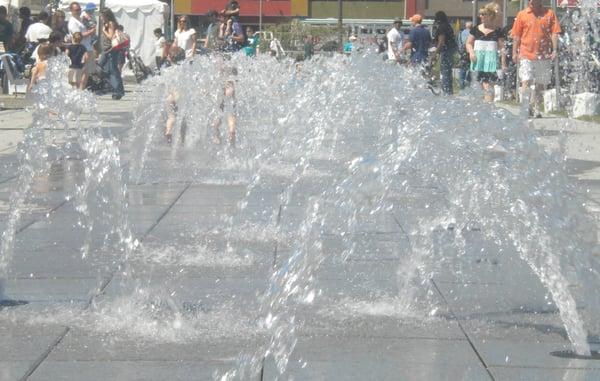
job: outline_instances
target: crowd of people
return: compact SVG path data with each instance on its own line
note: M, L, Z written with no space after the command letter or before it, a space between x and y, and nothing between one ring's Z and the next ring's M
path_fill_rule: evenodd
M395 20L394 26L387 34L387 48L384 53L388 62L428 67L434 59L439 59L441 87L443 92L449 95L454 93L452 69L456 58L459 63L459 88L464 89L473 77L482 87L485 100L491 102L494 98L494 85L503 79L509 64L509 55L517 67L521 86L519 91L521 99L531 99L529 116L541 117L542 91L550 84L552 73L552 62L557 58L558 40L561 29L557 16L552 9L543 6L542 0L529 0L527 8L519 12L511 29L498 27L499 6L493 2L486 5L479 9L479 22L476 26L471 22L467 22L464 29L456 36L446 14L440 11L435 14L432 33L422 25L422 17L418 14L411 17L412 28L407 36L402 31L402 19ZM509 37L512 41L512 50L508 51L506 41Z
M172 41L168 41L160 29L154 31L156 39L155 60L158 68L171 65L185 59L190 59L197 54L204 54L212 52L224 52L229 53L242 52L249 56L255 56L259 50L260 40L260 35L250 26L244 29L239 19L240 6L236 0L230 0L224 9L218 12L213 9L206 14L209 22L205 38L199 39L196 30L190 27L188 16L182 15L177 18L177 27ZM274 56L275 49L271 49Z
M30 63L32 67L28 89L31 90L38 82L46 77L47 59L64 54L69 60L68 82L74 87L82 90L88 87L90 76L96 75L108 78L111 86L113 99L117 100L124 96L123 80L121 74L129 44L129 37L118 23L112 11L105 7L99 14L99 26L95 16L96 8L95 3L88 3L83 10L79 2L73 1L69 7L70 16L67 23L65 11L55 10L50 17L48 12L42 11L33 19L29 8L23 7L19 9L20 27L18 33L8 20L6 7L0 5L0 41L3 45L4 51L17 53L21 66Z
M552 61L556 58L560 26L555 13L542 5L542 0L529 0L527 8L519 12L510 31L499 27L499 6L493 2L479 9L479 24L468 22L457 36L444 11L435 12L433 28L429 29L423 23L423 17L417 13L410 18L412 26L408 34L402 29L402 19L397 19L386 35L386 46L382 50L388 63L422 67L421 73L429 75L433 60L439 61L441 91L449 95L454 93L453 69L458 60L459 74L458 86L463 90L472 79L480 83L486 101L494 101L494 85L502 80L511 61L517 66L521 82L520 95L531 100L530 115L540 116L541 91L551 82ZM101 10L98 25L94 16L96 9L95 3L88 3L83 10L76 0L69 6L70 16L67 23L65 13L57 9L51 16L45 12L39 13L34 21L29 8L23 7L19 12L21 23L18 34L7 20L7 8L0 6L0 41L8 51L30 51L35 65L31 77L30 88L45 77L45 61L50 57L63 54L70 58L68 80L75 88L84 89L88 86L89 78L100 70L109 80L113 98L120 99L124 94L121 72L130 40L109 8ZM168 41L160 28L155 29L155 63L158 70L184 60L191 60L197 54L213 52L242 52L249 56L256 55L260 48L260 35L250 27L244 29L239 19L240 7L236 0L230 0L222 11L210 11L207 15L209 22L205 37L200 40L195 29L191 27L188 16L182 15L177 18L177 26L172 39ZM309 35L305 38L304 55L309 59L314 53L314 40ZM357 37L352 35L342 49L345 54L351 54ZM279 55L278 41L274 38L269 48L269 55ZM512 40L512 49L507 48L508 39Z

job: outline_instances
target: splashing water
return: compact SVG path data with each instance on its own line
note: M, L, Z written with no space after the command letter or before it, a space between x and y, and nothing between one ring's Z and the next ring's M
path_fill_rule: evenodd
M72 189L66 189L65 201L74 200L76 209L80 216L79 225L86 229L86 238L81 249L84 258L88 255L90 248L91 234L95 226L93 221L99 221L110 226L108 235L116 234L119 240L119 248L123 251L125 261L138 244L131 234L127 220L126 188L122 180L119 150L113 137L104 138L100 132L101 123L97 118L95 98L92 94L75 90L69 85L66 76L68 65L67 59L62 57L49 60L46 79L37 84L33 93L34 103L32 111L33 123L26 131L24 138L18 149L20 164L16 191L11 195L9 218L6 228L2 235L2 250L0 254L0 276L4 276L12 255L15 237L26 200L32 195L33 186L37 178L45 176L50 169L49 148L55 149L60 157L69 157L79 150L83 151L83 180ZM63 144L55 143L50 147L46 142L46 129L52 134L64 130L68 139L70 135L69 128L70 124L78 127L75 142L68 140ZM81 119L85 112L92 117L92 126L88 128L82 127ZM52 141L57 140L52 135Z
M250 354L241 355L236 368L218 377L224 380L256 376L264 360L272 357L280 374L284 374L304 323L301 313L326 293L318 283L318 269L333 256L343 262L361 254L357 248L368 244L367 233L394 234L397 263L397 293L374 302L343 301L349 312L416 319L416 304L428 282L443 271L454 258L466 255L469 232L479 232L481 239L497 247L500 260L515 266L528 266L550 293L577 354L590 354L587 336L575 299L570 290L565 268L574 268L587 293L584 301L594 307L600 304L593 291L598 286L597 258L593 255L597 228L585 210L585 202L565 170L565 157L561 151L551 152L540 145L532 126L502 110L478 101L433 97L411 70L382 65L376 57L367 54L350 59L339 57L313 60L298 66L264 57L253 59L237 56L227 60L198 57L193 63L175 67L144 83L138 93L138 105L131 134L132 158L130 182L155 182L198 183L249 184L217 231L232 249L224 254L200 243L204 236L190 246L160 247L138 252L134 258L158 266L250 266L256 257L234 247L233 241L243 238L254 243L274 240L281 256L260 299L258 329L251 318L234 326L236 334L259 331L270 338ZM234 307L226 306L203 326L196 321L207 318L201 314L186 314L174 295L138 286L134 292L103 304L92 305L85 324L170 341L201 337ZM115 216L113 224L128 261L137 244L128 228L125 189L120 182L120 159L116 141L81 131L80 144L86 155L86 177L74 194L88 235L98 227L93 223ZM25 140L24 159L20 180L25 190L41 170L45 152ZM232 112L237 118L236 148L213 144L215 120L225 121ZM4 233L2 258L4 269L9 263L8 252L18 225L20 209L26 197L22 192L12 198L11 213L16 221ZM235 82L235 102L224 101L220 94L228 80ZM339 256L324 249L324 240L339 242L344 249ZM80 99L79 93L59 88L56 98L65 103L67 95ZM165 142L164 129L169 117L173 126L171 145ZM49 102L45 97L38 107L43 115ZM114 206L99 204L103 199L117 199ZM41 139L33 128L31 142ZM201 234L215 234L215 229L207 229ZM33 127L44 125L39 117Z
M310 61L290 76L289 64L276 64L265 59L247 60L237 56L228 64L237 66L236 92L270 102L238 103L239 122L246 129L236 157L258 161L257 165L239 167L242 171L256 170L242 202L238 205L235 219L228 219L225 224L230 236L245 224L243 212L256 195L266 190L268 168L289 168L290 159L294 164L291 171L277 173L284 183L279 199L284 214L294 203L297 184L311 181L310 168L325 174L319 184L300 197L300 205L312 196L312 205L333 205L336 212L307 213L301 224L284 242L293 242L290 263L275 272L263 301L262 313L272 333L271 344L249 357L244 355L246 364L223 377L239 377L244 367L254 373L263 356L274 355L280 372L284 371L296 341L294 333L301 324L293 313L297 300L314 300L313 279L323 258L322 250L306 242L317 243L324 232L310 227L329 221L333 225L322 229L337 236L346 248L343 257L351 257L360 238L358 233L368 216L375 218L392 215L409 242L408 251L401 253L398 273L399 303L408 316L419 288L439 271L452 255L464 255L466 240L465 233L474 229L482 232L484 239L499 244L502 252L515 252L549 290L559 310L569 336L578 352L589 353L585 330L564 276L564 264L575 263L588 288L596 282L595 264L591 254L595 239L586 233L595 229L565 171L562 153L547 153L537 142L535 133L530 126L505 112L477 102L433 98L412 73L379 66L369 55L348 61L339 59ZM149 92L156 91L183 76L191 84L179 86L178 120L186 120L186 134L197 137L193 144L186 141L186 147L200 146L219 154L223 148L210 147L210 124L218 103L209 97L198 102L197 89L219 89L218 68L210 59L200 58L193 63L147 84ZM449 242L436 238L438 229L449 230ZM211 161L214 171L232 168L216 161ZM271 217L256 226L270 226L280 223ZM373 67L379 68L376 77L386 79L373 86ZM149 160L142 158L138 164L140 176ZM299 290L306 290L310 298L298 297ZM146 145L141 152L151 152L153 148ZM177 166L184 169L185 156ZM267 75L262 67L272 68Z

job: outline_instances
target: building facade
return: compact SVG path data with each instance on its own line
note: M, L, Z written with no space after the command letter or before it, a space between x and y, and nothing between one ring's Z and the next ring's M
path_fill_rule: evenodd
M365 0L344 0L342 10L343 18L356 19L391 19L399 17L404 19L406 0L381 0L377 1ZM309 1L309 18L337 18L338 14L338 2L335 0L321 0L317 1Z
M450 18L463 20L470 19L477 14L479 8L492 1L492 0L482 1L462 0L408 0L411 4L410 10L419 13L428 18L432 18L437 11L444 11ZM502 0L494 0L499 6L502 13L505 4L507 17L514 17L520 8L520 1ZM500 18L504 16L501 13Z
M282 18L338 18L338 0L238 0L240 7L240 16L248 21L258 18L262 2L262 14L264 22L275 21ZM380 0L376 1L366 0L343 0L343 18L380 19L388 19L405 16L405 0ZM174 10L176 14L204 15L210 10L220 10L225 8L227 0L174 0Z
M485 1L461 0L343 0L343 18L354 19L393 19L398 17L406 19L416 13L422 14L425 18L433 18L436 11L443 11L452 19L468 20L477 15L478 9L490 1L495 1L502 10L506 4L506 18L514 17L527 0L489 0ZM263 22L274 22L294 18L314 18L318 19L338 17L338 0L238 0L241 11L241 17L247 21L257 20L262 6ZM185 14L201 16L206 14L210 10L220 10L225 8L228 0L174 0L174 10L176 14ZM565 1L570 5L576 4L579 0L557 0ZM550 6L554 0L544 0L545 5Z
M258 17L261 6L263 17L271 18L292 17L308 17L308 0L238 0L240 7L240 17ZM228 0L175 0L174 5L175 14L204 15L210 10L221 10L225 8Z

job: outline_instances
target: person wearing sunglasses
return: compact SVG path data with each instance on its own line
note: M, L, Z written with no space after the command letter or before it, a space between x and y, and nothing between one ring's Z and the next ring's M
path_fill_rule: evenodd
M481 20L480 24L476 27L471 29L470 35L467 41L466 47L469 57L471 63L470 70L477 73L477 81L480 82L484 91L484 100L491 103L494 99L494 85L500 79L497 73L503 73L507 68L504 37L501 29L494 26L494 22L499 12L499 6L495 3L489 3L480 9L479 16ZM500 55L501 71L499 65L499 57Z
M191 58L195 55L197 42L196 39L196 32L194 28L189 28L188 24L188 20L187 16L182 15L178 19L177 29L174 35L174 41L173 43L174 47L181 49L185 52L185 58L187 59Z
M530 98L529 110L529 116L541 117L542 92L551 81L552 73L552 62L557 58L558 42L558 36L562 31L557 17L553 10L543 6L542 0L529 0L528 7L518 13L512 29L513 45L513 59L519 68L519 77L521 81L521 98L522 102ZM530 97L526 95L531 86L534 92Z

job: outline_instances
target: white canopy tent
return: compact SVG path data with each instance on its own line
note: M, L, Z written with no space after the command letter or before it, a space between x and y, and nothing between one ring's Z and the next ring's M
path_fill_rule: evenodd
M169 11L167 4L157 0L105 0L105 6L112 10L118 22L123 25L125 32L131 37L130 48L138 52L145 64L149 66L154 66L154 46L155 38L153 34L153 29L160 28L164 30ZM69 16L69 5L73 0L61 0L60 6ZM89 2L94 2L99 9L100 0L87 0L85 1L78 1L83 8Z

